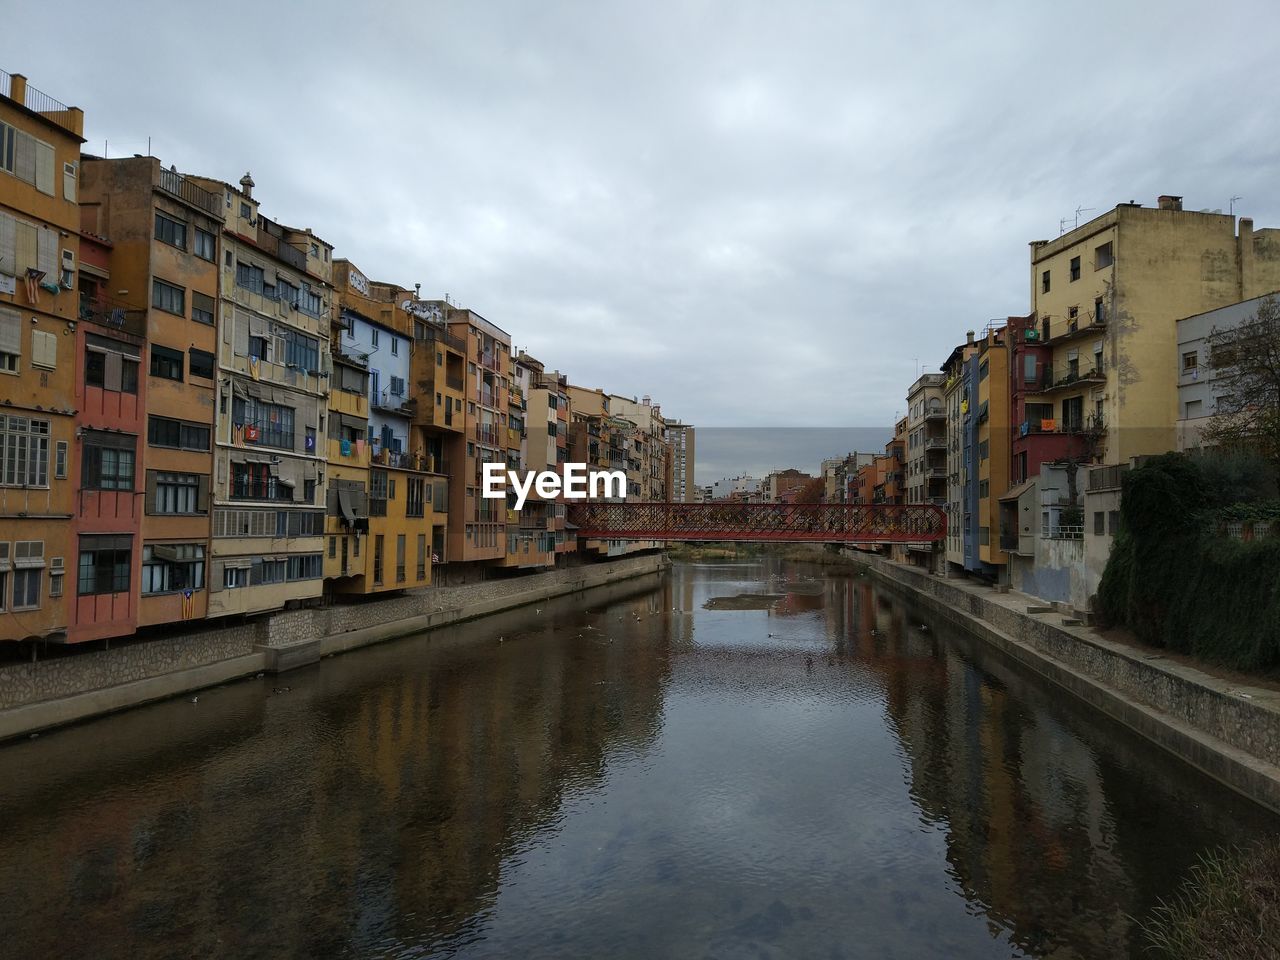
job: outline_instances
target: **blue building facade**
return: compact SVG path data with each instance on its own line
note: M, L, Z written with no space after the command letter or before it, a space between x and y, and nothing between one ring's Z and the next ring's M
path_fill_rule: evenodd
M348 308L343 308L342 351L366 358L369 372L368 382L369 398L368 438L374 462L396 463L408 454L410 428L412 419L410 377L413 344L411 339Z

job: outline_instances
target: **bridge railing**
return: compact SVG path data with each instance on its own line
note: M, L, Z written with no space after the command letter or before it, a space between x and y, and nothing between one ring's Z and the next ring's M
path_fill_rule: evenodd
M929 543L946 539L946 520L944 510L931 504L888 505L844 504L591 502L570 505L567 518L577 526L579 539L791 541L866 543Z

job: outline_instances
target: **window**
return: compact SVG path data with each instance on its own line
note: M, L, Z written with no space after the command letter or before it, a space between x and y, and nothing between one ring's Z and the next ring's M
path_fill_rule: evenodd
M319 579L322 575L322 558L320 554L294 555L287 559L287 579L291 581L313 579Z
M1042 274L1042 292L1046 293L1050 292L1051 287L1050 274L1050 270L1045 270Z
M157 239L165 243L183 250L186 250L186 241L187 227L185 223L157 211L155 215L155 234Z
M426 535L420 532L417 536L417 552L416 575L417 580L421 581L426 579L427 564L426 543Z
M380 585L383 579L383 554L384 536L380 534L375 536L374 554L373 563L373 580L375 584Z
M990 528L987 526L979 526L979 545L984 546L990 546Z
M0 123L0 169L33 186L47 195L54 195L55 152L52 145L37 139L32 135L5 123Z
M984 359L979 366L979 381L985 380L989 375L989 360Z
M1198 351L1191 351L1182 354L1182 371L1185 373L1198 370Z
M1189 420L1199 418L1202 414L1202 400L1191 400L1185 402L1184 409L1184 418Z
M0 307L0 371L14 374L18 371L21 352L22 334L22 318L20 312L8 308ZM4 222L0 220L0 228L4 226ZM1 238L4 230L0 229ZM4 240L0 240L1 246Z
M195 227L193 253L202 259L211 262L215 261L216 240L215 235L198 227Z
M55 444L55 478L63 479L67 478L68 447L68 441L57 441Z
M396 583L404 583L406 579L406 534L398 534L396 544Z
M391 339L391 354L395 356L399 355L399 339L393 336Z
M15 487L48 487L49 421L10 416L0 417L0 485Z
M215 321L215 303L214 298L197 291L192 291L192 305L191 320L212 326Z
M1037 364L1037 359L1035 355L1031 353L1024 354L1024 383L1032 383L1036 380Z
M1120 512L1117 510L1108 511L1108 534L1113 537L1119 532Z
M278 276L276 282L275 292L277 300L297 306L299 299L299 295L300 291L299 287Z
M978 451L979 461L989 459L989 440L981 440L978 446Z
M246 202L242 201L240 204L240 217L246 219L251 218L252 212L250 205Z
M81 487L87 490L109 490L132 491L134 486L136 437L90 430L86 430L83 435L83 449Z
M309 372L317 372L319 368L319 341L298 331L290 330L285 334L286 351L284 361L287 365L300 368Z
M78 593L83 596L125 592L129 591L131 563L131 537L127 535L81 535L80 542Z
M143 546L141 591L143 595L153 595L179 591L204 589L205 557L204 546L199 544L149 544Z
M375 327L371 327L371 346L376 349L379 344L379 330Z
M330 535L328 543L328 555L329 559L335 559L337 552L337 536ZM344 536L344 548L346 538Z
M1096 537L1105 535L1105 513L1102 511L1095 511L1093 514L1093 533Z
M255 559L252 563L249 579L251 585L273 584L285 582L287 574L286 561L282 559Z
M237 398L233 402L233 428L245 443L267 446L290 450L294 449L294 409L280 405L268 403L252 398Z
M150 376L178 381L182 381L184 377L184 357L180 351L157 345L152 345L150 361Z
M214 355L207 351L191 348L189 352L189 368L191 376L212 380L214 376Z
M13 571L12 610L24 610L35 609L40 606L40 584L42 569L18 569Z
M233 462L231 466L231 498L236 499L273 500L292 501L292 486L282 481L271 473L269 463Z
M1071 282L1079 280L1081 273L1081 258L1077 256L1070 259L1069 278Z
M275 516L275 537L280 538L290 538L317 536L322 535L323 513L312 511L278 511Z
M207 491L208 478L197 474L149 471L148 476L151 492L148 499L151 514L204 514L207 508L204 502L208 492L202 494L202 487Z
M301 298L299 302L299 308L304 312L315 317L319 317L322 309L322 303L320 295L316 293L308 286L304 286Z
M1098 324L1106 323L1106 314L1103 297L1096 297L1094 307L1094 322Z
M390 483L387 471L383 470L372 470L370 476L370 493L369 516L386 516L387 502L390 492Z
M95 335L86 335L85 384L110 391L137 394L139 355L137 348Z
M158 279L153 279L152 305L157 309L181 316L185 316L185 289Z
M1095 269L1102 269L1110 266L1114 263L1113 246L1113 242L1108 242L1099 246L1095 250Z
M227 566L224 570L224 589L234 589L248 586L250 571L248 567L236 566Z
M237 285L256 293L262 293L264 288L264 272L262 268L252 264L237 262L236 269L236 281Z
M989 497L990 489L990 480L979 480L979 496L981 499L985 499Z
M32 347L31 360L33 366L48 369L56 369L57 363L57 338L53 333L37 330L33 330L31 334Z
M150 416L148 423L148 443L154 446L203 451L210 449L210 427L162 417Z

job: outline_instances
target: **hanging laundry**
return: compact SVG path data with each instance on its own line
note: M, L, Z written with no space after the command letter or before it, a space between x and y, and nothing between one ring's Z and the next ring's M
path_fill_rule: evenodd
M340 452L343 457L350 457L352 450L352 444L350 440L346 439L342 439L340 442Z

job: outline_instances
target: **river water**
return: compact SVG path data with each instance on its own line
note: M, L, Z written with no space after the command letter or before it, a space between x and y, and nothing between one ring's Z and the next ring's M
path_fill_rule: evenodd
M863 575L771 560L719 565L678 564L662 577L365 650L281 677L248 680L0 747L0 955L11 957L161 957L808 958L1113 958L1140 954L1138 924L1205 850L1275 832L1277 820L1006 664Z

